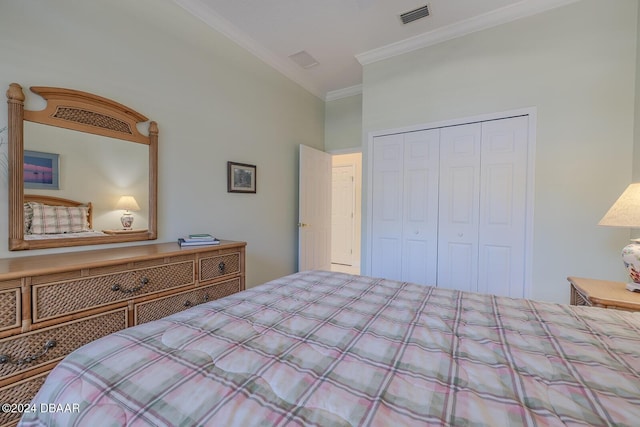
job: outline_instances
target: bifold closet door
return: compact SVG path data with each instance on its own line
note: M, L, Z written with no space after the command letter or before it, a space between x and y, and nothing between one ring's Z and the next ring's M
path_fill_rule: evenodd
M437 285L442 287L507 296L524 297L525 232L527 176L528 117L516 117L441 129L441 135L438 270Z
M515 117L482 123L482 138L480 194L478 288L479 292L515 297L524 297L527 174L528 144L528 117Z
M479 220L480 197L480 159L482 131L480 123L441 128L440 161L439 212L438 247L437 286L446 288L473 291L477 290Z
M371 275L431 285L435 284L437 267L437 241L439 130L422 131L376 137L373 146L373 175L372 234L372 258Z

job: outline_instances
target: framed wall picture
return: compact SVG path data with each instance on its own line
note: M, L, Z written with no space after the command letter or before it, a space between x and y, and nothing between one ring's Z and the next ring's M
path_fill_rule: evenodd
M245 193L256 193L256 166L254 165L232 162L227 162L228 176L228 192Z
M59 190L59 154L39 152L37 151L24 150L24 188L31 189L48 189Z

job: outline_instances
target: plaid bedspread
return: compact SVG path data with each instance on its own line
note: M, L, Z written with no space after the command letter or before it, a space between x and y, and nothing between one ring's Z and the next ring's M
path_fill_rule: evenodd
M640 425L640 313L571 306L467 293L373 278L317 271L293 274L221 300L203 304L161 320L127 329L91 343L71 354L52 371L33 404L58 404L50 410L25 414L20 425L100 426L107 425L197 426L306 425L337 426L469 425L480 426L558 425Z

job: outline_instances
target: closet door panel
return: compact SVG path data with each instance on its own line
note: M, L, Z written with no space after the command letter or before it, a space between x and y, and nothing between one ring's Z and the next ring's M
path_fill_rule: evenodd
M527 169L528 121L525 116L486 122L482 123L482 163L479 238L479 258L478 291L506 296L524 297L524 253L526 230L526 191Z
M490 293L503 296L510 296L511 292L511 277L513 269L511 267L513 263L517 263L517 253L514 253L510 246L502 246L486 244L482 246L482 252L480 255L480 262L479 271L481 271L482 276L478 281L479 292Z
M452 289L475 292L477 287L477 279L475 271L477 270L477 244L474 242L470 243L460 242L449 242L446 247L439 247L439 259L443 260L438 264L438 282L437 286ZM441 278L446 278L446 282L440 282Z
M403 280L421 284L436 285L437 261L438 200L439 162L439 129L423 131L407 133L404 137L404 162L403 227L403 247L402 274Z
M373 186L372 190L374 195L372 210L372 258L371 275L378 277L384 277L402 281L402 209L403 177L404 137L400 134L377 137L374 139L373 152Z
M437 285L446 288L477 291L478 249L480 174L481 127L479 123L441 129L440 147L438 256Z

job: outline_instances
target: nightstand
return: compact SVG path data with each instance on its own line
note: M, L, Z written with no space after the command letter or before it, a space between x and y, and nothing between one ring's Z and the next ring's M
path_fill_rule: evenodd
M640 293L628 291L625 287L627 283L594 279L574 277L568 277L571 287L571 304L617 309L631 311L640 311Z

